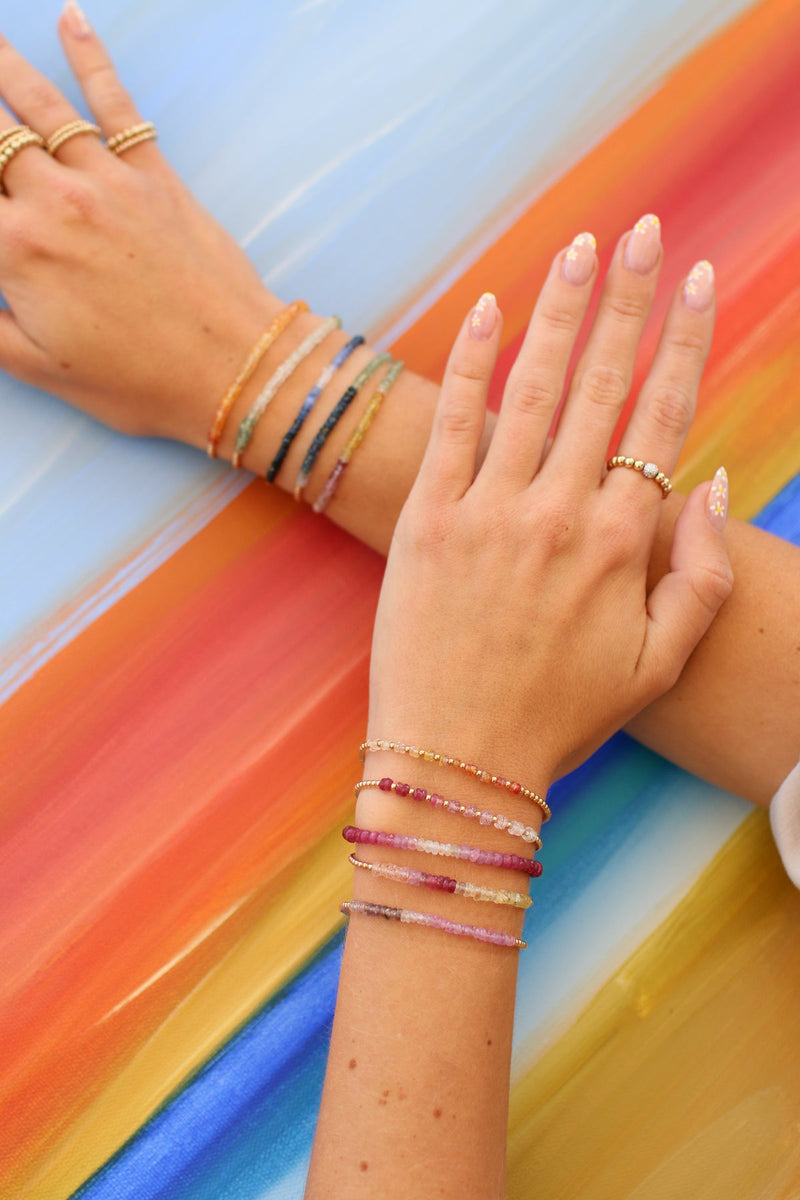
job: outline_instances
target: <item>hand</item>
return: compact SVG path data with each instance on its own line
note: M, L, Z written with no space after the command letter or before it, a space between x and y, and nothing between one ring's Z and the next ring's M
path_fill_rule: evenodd
M251 263L233 240L193 199L152 141L116 157L96 137L84 136L68 141L53 158L36 147L23 150L10 161L3 176L8 197L0 200L0 288L11 310L0 314L0 367L27 382L57 394L116 429L133 434L170 436L204 447L210 413L271 316L270 300ZM68 9L58 25L64 49L91 111L106 137L143 119L122 87L101 41ZM81 114L0 36L0 131L24 122L45 137Z
M604 470L608 446L629 391L637 345L655 293L660 256L657 223L650 220L625 235L616 249L594 323L571 382L551 448L545 452L579 328L586 313L596 269L594 247L585 235L556 258L536 305L523 347L510 375L488 455L476 474L476 456L500 335L500 316L492 298L485 298L465 321L452 349L424 461L395 531L379 605L373 645L369 732L461 755L543 791L568 755L587 753L672 684L732 588L732 576L722 533L724 503L709 507L710 483L695 488L677 521L669 573L647 595L647 565L663 500L661 486L632 469ZM713 272L701 265L673 298L658 349L621 441L620 453L656 462L668 476L673 470L689 426L713 328ZM586 281L569 283L564 271L575 279L582 264Z

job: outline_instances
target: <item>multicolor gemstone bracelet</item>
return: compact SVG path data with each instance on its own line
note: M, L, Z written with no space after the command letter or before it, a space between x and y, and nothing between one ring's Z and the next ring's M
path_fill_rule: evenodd
M348 860L354 867L368 870L378 877L419 887L442 891L478 901L524 909L529 908L533 903L529 895L521 892L484 886L442 875L438 875L390 863L369 862L358 858L355 854L351 853Z
M521 949L526 948L527 943L513 935L482 927L451 921L436 914L416 912L368 902L355 900L342 902L339 910L347 916L356 915L372 916L431 928L435 928L452 935L461 936L504 947Z
M412 835L403 835L385 831L369 830L348 825L342 831L343 838L352 844L362 844L379 845L395 849L413 851L472 862L477 865L484 865L523 872L529 876L538 877L544 872L541 862L514 854L491 851L469 845L445 843Z

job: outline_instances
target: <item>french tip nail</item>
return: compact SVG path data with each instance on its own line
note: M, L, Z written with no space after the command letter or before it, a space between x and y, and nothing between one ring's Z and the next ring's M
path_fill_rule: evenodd
M487 340L493 333L497 320L498 311L496 298L493 292L484 292L472 310L469 322L469 333L472 338L478 340Z
M707 516L713 527L719 531L723 530L727 521L729 498L729 484L727 472L724 466L719 466L712 480L707 503Z

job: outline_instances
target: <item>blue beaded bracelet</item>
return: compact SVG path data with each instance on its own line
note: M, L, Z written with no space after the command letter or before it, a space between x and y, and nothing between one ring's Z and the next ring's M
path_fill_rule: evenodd
M280 446L266 473L266 481L273 483L285 459L291 445L322 392L340 366L344 363L354 350L364 343L364 336L357 335L344 345L322 372L317 381L306 397L292 424L282 439Z
M301 501L303 492L317 458L330 434L363 385L379 367L391 361L391 356L387 351L375 356L362 370L343 394L313 439L306 454L296 480L294 492L295 501Z

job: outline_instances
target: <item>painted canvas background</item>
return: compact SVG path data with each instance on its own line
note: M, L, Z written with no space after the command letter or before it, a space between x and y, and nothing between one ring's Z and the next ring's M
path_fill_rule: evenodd
M382 563L373 554L278 494L174 444L127 441L45 396L2 378L0 463L0 1194L5 1197L180 1200L301 1197L324 1066L341 944L338 900L348 894L350 870L338 831L348 816L366 710L367 652ZM646 210L661 215L667 263L640 362L647 361L670 288L698 257L717 267L720 318L696 422L676 480L687 488L724 462L731 476L733 512L800 542L800 204L800 5L787 1L665 0L409 3L165 0L93 0L89 13L180 173L249 251L266 282L283 297L300 295L437 378L460 317L485 287L496 291L505 316L507 372L550 256L582 228L595 232L604 263L617 236ZM619 736L554 792L554 815L521 962L510 1133L510 1196L517 1198L796 1200L800 1195L800 900L781 873L764 817ZM3 6L3 32L74 95L48 25L57 7L13 1Z

